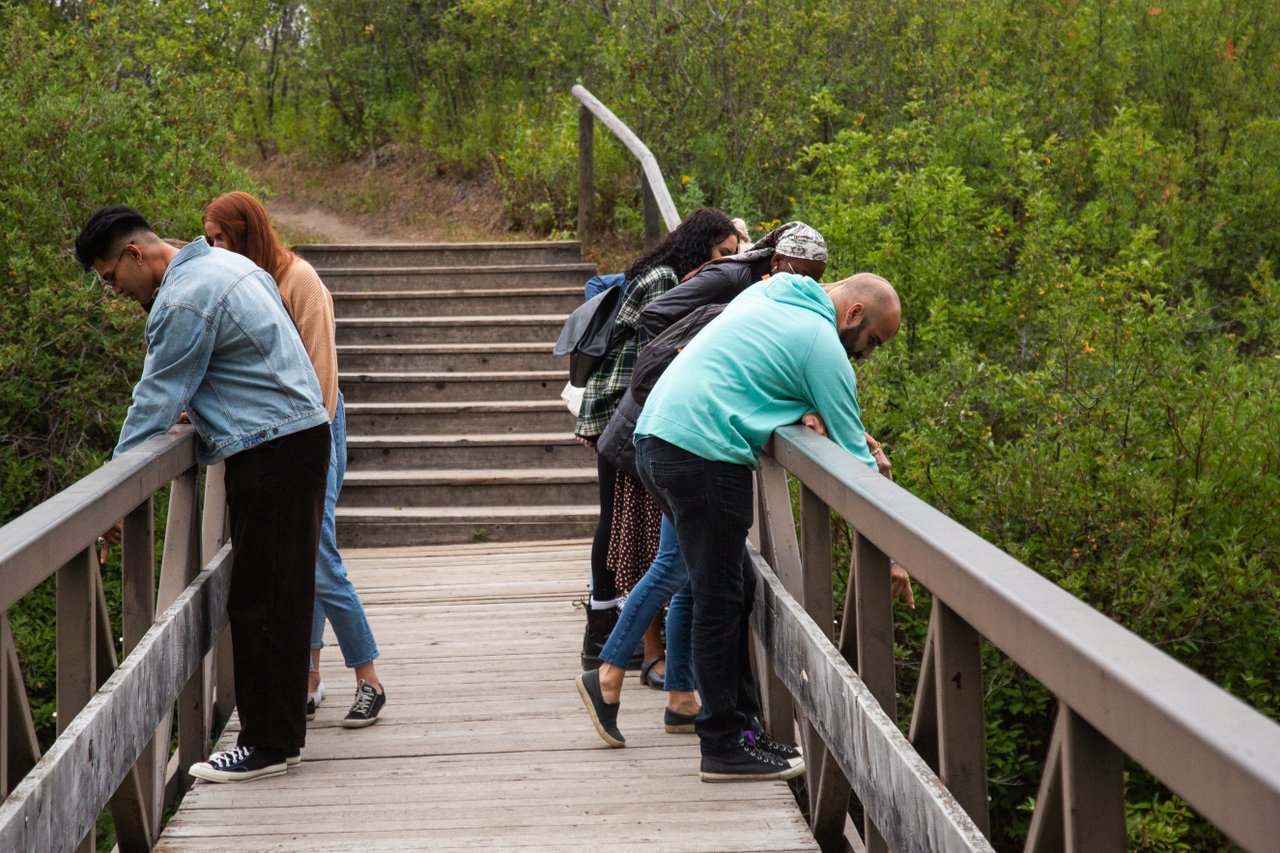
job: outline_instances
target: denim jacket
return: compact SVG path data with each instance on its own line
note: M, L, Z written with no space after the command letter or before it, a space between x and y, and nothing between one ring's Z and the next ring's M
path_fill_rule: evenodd
M147 355L114 453L115 457L172 426L185 409L198 435L197 458L208 465L269 440L328 422L317 377L271 276L241 255L210 246L201 237L180 250L168 266L146 324Z

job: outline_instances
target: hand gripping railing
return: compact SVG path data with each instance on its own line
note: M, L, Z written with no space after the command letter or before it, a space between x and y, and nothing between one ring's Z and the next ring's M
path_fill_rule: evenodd
M206 468L204 514L199 510L199 475L192 427L178 426L112 461L0 530L0 739L0 850L94 850L94 823L105 806L111 809L121 851L148 851L158 838L163 810L186 786L186 768L206 757L210 737L222 728L235 703L228 633L214 645L227 621L225 607L230 578L231 550L225 543L225 499L221 465ZM7 611L47 577L57 576L57 740L40 756ZM123 518L122 591L123 660L118 663L96 549L98 535ZM172 482L157 593L154 562L153 495ZM177 705L178 750L169 756L174 701Z
M593 154L594 118L599 118L604 124L638 160L642 169L643 209L646 247L652 247L660 240L658 216L669 232L675 229L680 219L656 160L645 144L603 104L582 85L574 85L572 95L580 102L578 147L579 157L578 238L584 249L591 244L591 222L594 205L594 165Z
M1236 842L1251 850L1275 850L1280 833L1280 726L1179 663L809 430L794 425L776 431L759 469L756 565L760 579L751 625L771 671L762 681L762 700L774 734L792 732L797 718L806 748L812 830L824 850L841 849L851 791L866 808L866 849L906 851L986 850L988 832L981 654L984 639L1045 686L1058 699L1058 712L1025 850L1121 851L1126 843L1122 756L1130 756ZM889 560L900 562L934 597L908 739L902 736L895 721L895 672ZM833 622L830 514L833 510L857 531L840 636L833 646L829 629ZM796 534L786 472L800 480L800 538Z

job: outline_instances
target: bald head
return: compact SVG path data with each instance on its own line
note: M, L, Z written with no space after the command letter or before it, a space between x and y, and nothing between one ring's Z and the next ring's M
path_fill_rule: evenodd
M897 334L901 316L901 304L895 289L886 279L870 273L859 273L831 285L827 291L836 310L837 328L842 344L850 358L860 360L867 358L879 346L889 341Z

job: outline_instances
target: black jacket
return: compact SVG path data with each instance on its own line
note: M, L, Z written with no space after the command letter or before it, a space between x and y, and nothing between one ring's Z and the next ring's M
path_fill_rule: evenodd
M695 309L705 305L727 303L748 287L764 278L769 272L771 257L767 256L751 261L726 259L705 264L696 274L653 301L641 311L638 322L640 334L645 341L651 340Z
M641 352L636 362L631 383L597 443L597 452L614 466L634 477L638 477L635 462L633 439L637 421L649 394L661 375L680 351L689 343L698 332L723 311L725 304L715 303L696 308L649 343Z

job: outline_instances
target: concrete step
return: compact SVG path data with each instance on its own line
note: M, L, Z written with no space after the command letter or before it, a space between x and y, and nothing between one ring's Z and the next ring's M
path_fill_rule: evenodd
M318 268L389 267L412 267L511 265L567 264L581 262L581 244L576 241L509 241L511 242L359 244L305 244L294 246L293 250Z
M567 372L553 370L473 373L426 372L372 373L339 372L339 384L346 399L356 402L427 402L506 401L544 399L556 400L567 379Z
M491 344L465 344L343 345L338 347L338 363L343 370L355 372L387 372L397 370L441 372L489 371L560 370L568 373L568 358L551 356L553 342L541 343Z
M589 468L595 465L595 454L588 448L579 444L568 431L551 433L464 434L444 435L389 435L350 437L347 442L349 471L370 470L436 469L441 468L468 469L472 468L537 469Z
M496 315L467 317L338 318L336 322L337 344L375 344L474 343L501 343L556 342L568 314L510 316Z
M388 510L380 509L339 507L336 514L339 545L346 548L369 547L407 547L423 545L495 541L530 541L589 537L593 535L599 514L598 503L588 505L566 506L488 507L456 507Z
M362 436L456 434L463 433L511 434L545 432L572 432L576 419L559 399L509 401L404 403L373 403L347 402L346 410L349 441Z
M383 291L364 293L333 293L335 315L342 318L375 317L439 317L470 316L517 311L546 315L567 315L584 302L581 287L503 289Z
M494 506L531 506L551 504L588 504L598 499L597 471L594 465L588 468L536 469L416 469L385 471L347 471L339 501L340 506L390 508Z
M584 296L583 285L596 271L595 265L580 263L532 265L527 264L462 267L436 266L414 267L324 267L316 270L334 296L343 293L398 291L467 290L496 289L501 290L570 288L576 290L580 302Z

